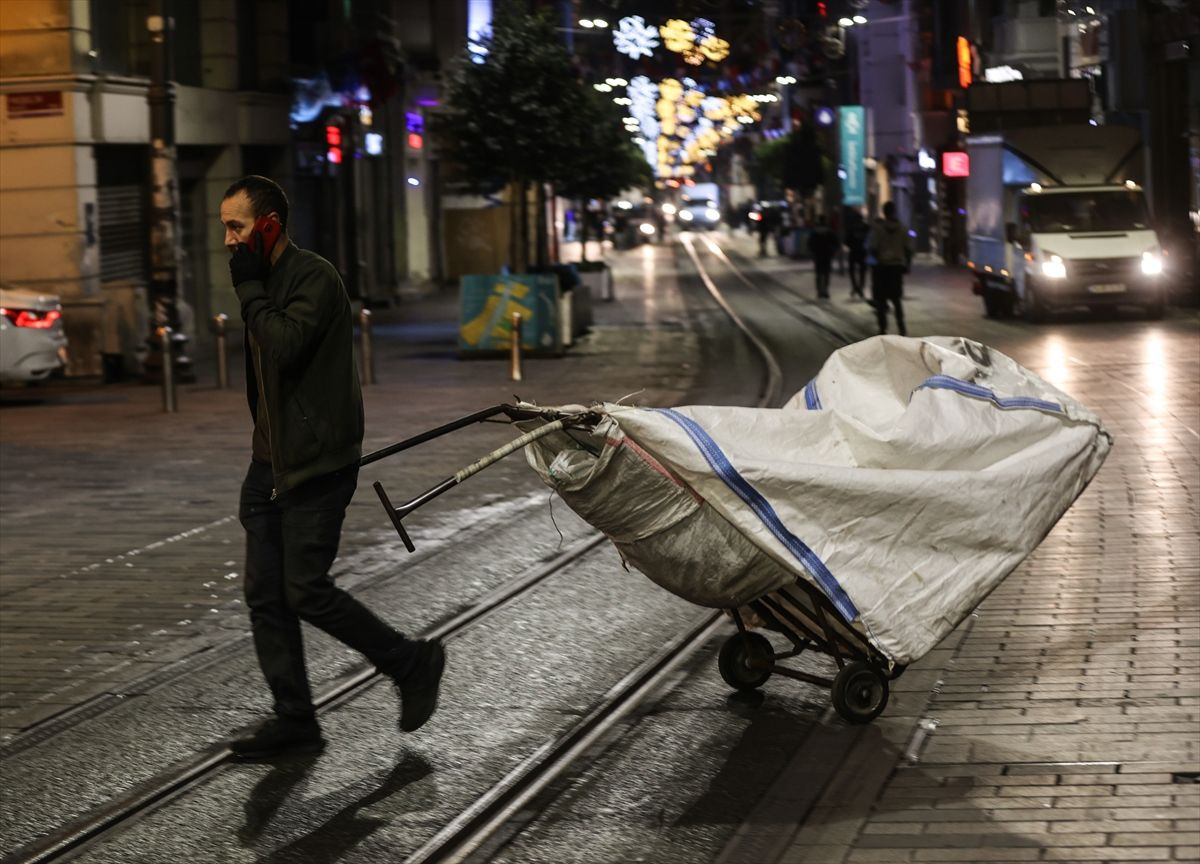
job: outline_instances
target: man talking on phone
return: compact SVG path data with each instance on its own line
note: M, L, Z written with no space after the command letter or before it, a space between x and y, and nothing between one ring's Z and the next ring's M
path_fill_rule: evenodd
M262 758L284 753L317 752L325 745L316 717L305 665L301 621L312 624L360 653L396 684L401 702L400 729L413 732L428 720L436 705L445 656L438 641L410 641L333 582L328 572L336 556L345 513L356 488L364 428L362 395L353 356L352 310L336 268L317 254L294 246L287 235L288 201L280 185L265 177L250 175L227 188L220 209L231 274L245 326L248 401L254 425L251 462L241 490L239 516L246 533L245 593L257 657L273 699L274 715L250 734L231 743L232 752L243 758Z

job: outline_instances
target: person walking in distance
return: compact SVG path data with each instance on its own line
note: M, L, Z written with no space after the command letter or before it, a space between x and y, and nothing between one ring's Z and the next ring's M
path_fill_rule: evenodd
M851 289L850 298L865 299L864 290L867 277L867 253L866 244L869 228L865 220L857 210L852 210L848 219L845 240Z
M813 261L817 293L818 299L828 299L833 256L838 245L837 237L828 224L825 215L820 214L808 238L808 248Z
M317 254L294 246L287 234L289 204L282 188L269 178L251 175L234 182L225 192L220 208L232 279L245 325L247 393L253 427L250 464L240 492L239 517L246 533L245 595L259 664L273 700L274 715L253 732L230 743L235 756L256 759L283 753L319 751L325 744L316 718L305 665L301 620L320 629L362 654L397 686L401 702L400 729L413 732L428 720L436 706L446 653L437 641L410 641L333 582L328 572L336 556L345 513L356 488L364 428L362 396L353 354L352 310L336 268Z
M906 226L896 218L894 201L887 201L883 207L883 218L876 219L872 227L868 246L869 252L876 262L872 276L872 301L874 305L880 334L887 333L888 302L892 303L899 335L907 335L902 304L903 277L909 266L912 255L912 249Z

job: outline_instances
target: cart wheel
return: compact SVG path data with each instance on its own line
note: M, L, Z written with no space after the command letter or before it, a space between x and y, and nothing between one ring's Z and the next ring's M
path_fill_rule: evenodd
M886 678L864 662L854 661L845 665L836 675L832 688L832 701L835 709L846 721L853 723L868 723L881 713L886 705L889 697L889 688Z
M724 681L735 689L747 691L760 687L770 677L774 656L774 651L768 639L760 634L749 632L734 634L725 642L720 651L718 661L719 672Z

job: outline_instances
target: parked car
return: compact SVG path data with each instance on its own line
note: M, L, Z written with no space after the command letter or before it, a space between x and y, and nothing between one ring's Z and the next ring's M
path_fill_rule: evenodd
M59 297L27 290L6 283L0 285L0 383L11 383L41 381L65 367L67 357L67 340L63 327L61 305Z

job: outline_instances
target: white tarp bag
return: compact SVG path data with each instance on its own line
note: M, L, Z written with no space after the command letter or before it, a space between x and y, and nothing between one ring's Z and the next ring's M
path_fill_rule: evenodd
M964 338L880 336L835 351L809 385L780 409L699 406L659 410L604 404L595 430L556 432L526 447L527 460L581 517L606 534L629 562L662 587L699 605L734 609L802 578L819 588L844 620L895 663L909 664L930 650L1036 547L1099 469L1112 443L1096 414L1000 353Z

